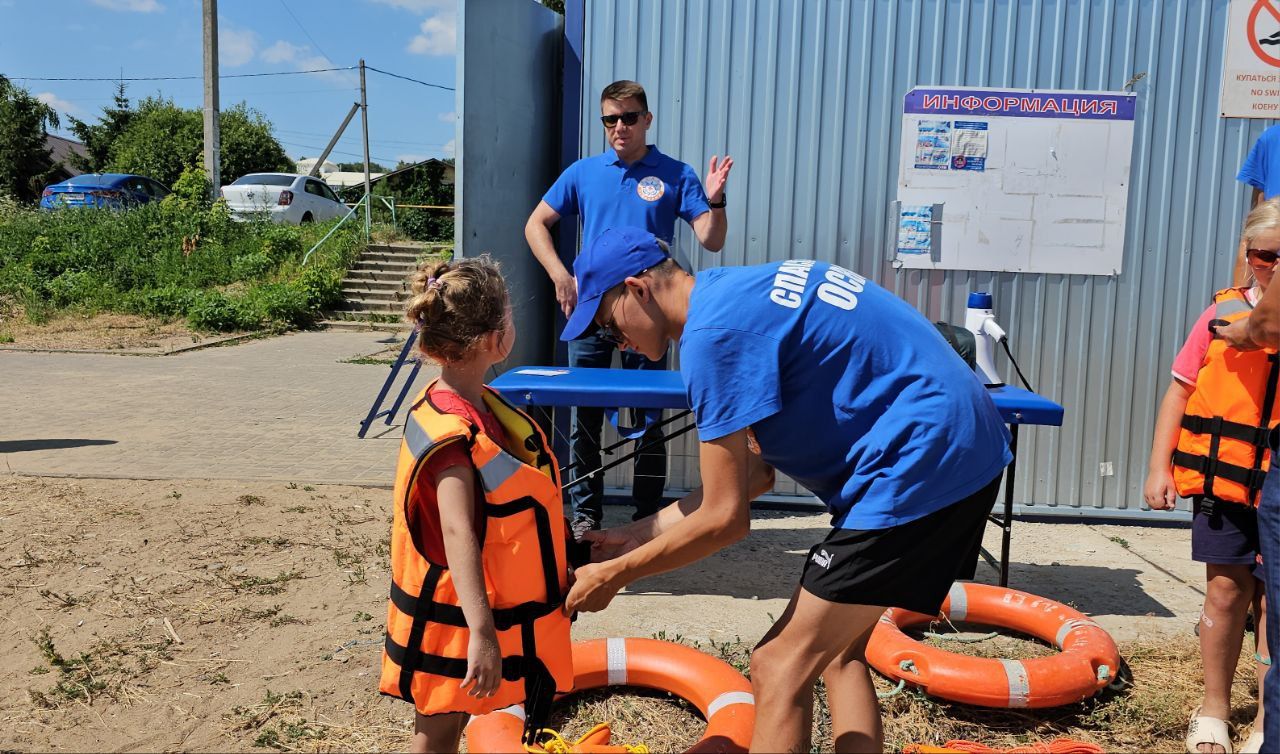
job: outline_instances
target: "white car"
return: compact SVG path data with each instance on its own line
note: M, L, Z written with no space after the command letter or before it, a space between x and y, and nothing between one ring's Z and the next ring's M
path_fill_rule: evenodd
M265 216L273 222L295 224L327 220L344 216L349 208L342 203L330 187L319 179L305 175L278 173L255 173L243 176L220 190L234 219L246 219Z

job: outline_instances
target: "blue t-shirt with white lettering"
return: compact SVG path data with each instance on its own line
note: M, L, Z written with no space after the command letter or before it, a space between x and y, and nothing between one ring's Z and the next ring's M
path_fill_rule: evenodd
M1270 199L1280 195L1280 125L1269 127L1260 135L1247 156L1237 176L1237 180L1262 191L1264 199Z
M698 273L690 299L687 321L680 342L681 370L702 441L710 441L750 426L765 460L815 494L833 512L833 526L852 529L880 529L903 524L960 501L983 488L1012 460L1007 429L984 385L928 321L901 298L848 270L822 262L804 260L745 267L719 268Z
M691 166L663 154L654 145L649 145L647 154L628 167L611 148L601 154L580 159L568 167L545 194L543 200L561 216L580 214L583 223L582 248L587 248L598 235L608 228L634 227L643 228L669 244L673 241L676 218L690 222L710 210L702 183Z

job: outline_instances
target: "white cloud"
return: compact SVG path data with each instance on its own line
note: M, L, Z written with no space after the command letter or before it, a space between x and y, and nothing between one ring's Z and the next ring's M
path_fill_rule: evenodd
M252 61L255 56L258 43L258 35L251 30L243 30L232 27L224 23L219 30L218 35L219 61L221 65L229 67L237 67Z
M296 45L284 40L278 40L260 53L261 59L269 63L281 63L294 61L309 48L302 46Z
M427 55L453 55L456 51L456 10L448 9L439 12L423 21L420 26L420 33L410 41L407 50L412 53Z
M50 92L43 92L36 95L37 99L60 113L75 115L83 115L82 109L76 105L68 101L62 99Z
M450 123L454 123L457 119L456 112L451 111L449 112L440 114L438 117L441 122Z
M372 0L378 4L385 5L423 15L442 10L456 8L456 0Z
M156 0L90 0L93 4L112 11L135 12L149 13L163 10L163 6Z
M457 140L451 138L442 148L441 150L446 157L453 157L455 154L455 141Z

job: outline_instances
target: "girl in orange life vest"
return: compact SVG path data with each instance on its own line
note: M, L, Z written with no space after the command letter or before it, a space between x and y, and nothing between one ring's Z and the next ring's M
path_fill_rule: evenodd
M506 287L496 264L485 258L426 266L412 279L413 295L405 316L418 326L418 351L441 365L441 375L418 395L407 415L397 474L391 546L392 583L379 691L412 702L417 710L412 751L456 751L468 716L526 702L535 721L556 691L568 691L572 685L568 620L560 609L568 587L560 484L556 464L537 425L483 384L485 372L510 354L515 335Z
M1262 743L1262 679L1270 659L1266 644L1256 507L1263 474L1268 467L1265 434L1280 418L1276 386L1278 373L1274 355L1262 350L1246 352L1229 348L1212 330L1247 316L1273 279L1280 247L1280 200L1260 203L1246 218L1243 235L1253 279L1251 285L1219 291L1195 325L1174 362L1171 381L1158 411L1144 499L1152 509L1172 509L1178 496L1193 498L1192 559L1206 564L1207 589L1199 629L1205 688L1202 703L1193 713L1186 740L1188 752L1232 752L1230 733L1225 722L1229 717L1231 684L1242 644L1246 615L1252 602L1256 618L1258 707L1252 731L1238 751L1258 752Z

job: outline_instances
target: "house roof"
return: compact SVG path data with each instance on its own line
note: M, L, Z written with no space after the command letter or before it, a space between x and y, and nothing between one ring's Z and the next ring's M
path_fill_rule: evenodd
M89 156L83 143L46 133L45 140L45 147L50 151L53 162L60 164L69 176L79 175L83 172L75 167L69 159L73 154L83 157Z

